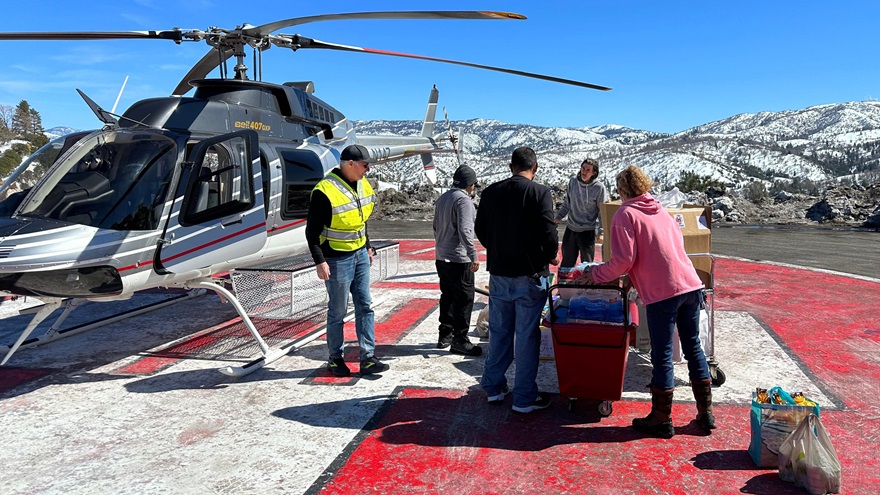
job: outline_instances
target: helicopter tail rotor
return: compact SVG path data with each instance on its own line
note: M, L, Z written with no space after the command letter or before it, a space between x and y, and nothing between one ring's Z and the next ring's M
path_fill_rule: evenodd
M461 154L461 142L458 135L454 131L451 126L446 109L444 106L443 112L447 127L448 133L448 138L453 147L457 161L459 167L462 165Z

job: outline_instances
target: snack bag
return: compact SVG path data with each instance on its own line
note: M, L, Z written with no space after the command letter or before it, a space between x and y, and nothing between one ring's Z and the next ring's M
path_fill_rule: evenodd
M797 405L794 399L786 392L777 386L759 395L763 388L752 394L750 419L751 433L750 443L748 451L754 462L760 467L778 467L778 454L780 445L805 417L812 413L819 417L820 406L811 401L812 405ZM764 403L759 398L765 400L764 395L769 398L770 403ZM777 400L782 403L774 403L774 396Z

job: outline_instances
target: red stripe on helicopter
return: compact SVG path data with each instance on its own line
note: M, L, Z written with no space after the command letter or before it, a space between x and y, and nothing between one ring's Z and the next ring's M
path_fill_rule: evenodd
M269 229L268 233L271 233L289 228L303 223L307 220L303 219L294 222Z
M130 265L125 267L119 268L118 271L121 272L141 267L146 266L152 265L154 261L150 260L147 260L149 261L140 262L134 265Z
M205 248L222 242L232 238L246 233L259 228L265 227L267 223L263 222L262 223L255 225L241 231L233 233L210 242L193 248L161 260L164 263L178 258L192 253Z

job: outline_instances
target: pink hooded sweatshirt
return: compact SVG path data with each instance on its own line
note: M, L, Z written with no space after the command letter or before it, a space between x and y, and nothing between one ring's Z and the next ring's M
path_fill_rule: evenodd
M621 275L628 273L644 304L650 304L703 288L702 283L686 254L680 227L658 201L648 193L624 201L612 219L611 228L612 250L611 260L592 269L592 276L595 282L605 283L617 280Z

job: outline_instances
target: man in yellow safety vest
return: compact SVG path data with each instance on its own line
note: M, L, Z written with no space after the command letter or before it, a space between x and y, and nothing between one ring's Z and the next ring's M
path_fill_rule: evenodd
M354 297L356 332L359 344L360 372L363 375L380 373L390 368L375 357L374 313L371 307L370 282L370 268L373 252L367 233L367 221L373 209L375 196L372 188L364 177L370 167L371 158L368 149L359 145L349 145L340 154L340 166L332 170L312 191L307 221L306 236L319 278L324 281L329 296L326 337L329 353L328 369L337 377L349 376L351 372L344 359L343 319L346 313L349 293Z

